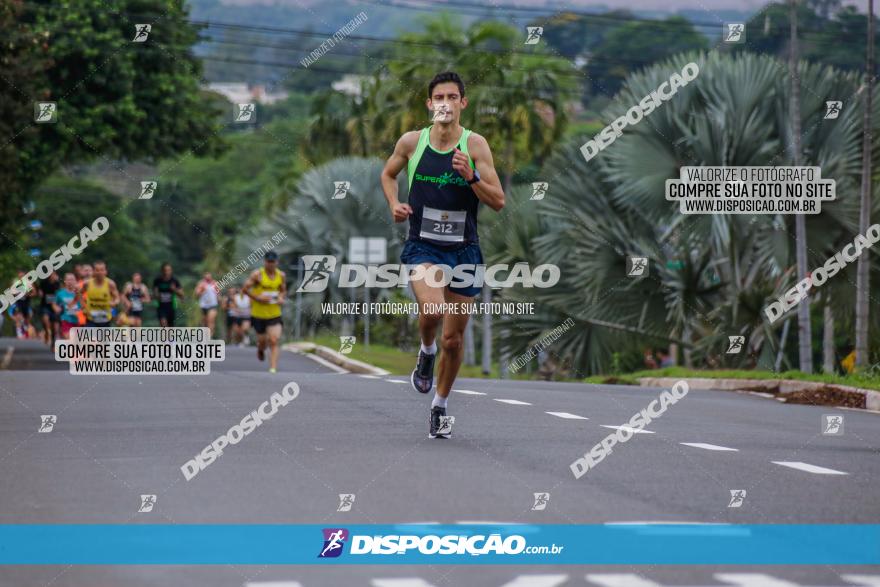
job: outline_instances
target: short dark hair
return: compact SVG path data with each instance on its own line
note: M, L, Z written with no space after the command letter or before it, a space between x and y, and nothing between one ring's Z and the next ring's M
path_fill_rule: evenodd
M451 71L439 73L430 81L428 88L428 98L432 97L433 90L438 84L451 82L457 84L461 97L465 97L465 86L460 76L456 73Z

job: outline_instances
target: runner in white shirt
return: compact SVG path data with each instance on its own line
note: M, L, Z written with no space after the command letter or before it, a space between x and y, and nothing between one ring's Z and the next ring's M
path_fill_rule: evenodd
M233 331L233 342L237 342L243 346L247 343L247 336L250 328L251 308L251 302L250 298L237 289L230 299L230 312L232 317Z
M198 282L194 292L199 301L199 305L202 312L202 325L208 327L212 338L214 333L217 313L217 309L219 304L217 288L217 284L213 279L211 273L205 273L202 280Z

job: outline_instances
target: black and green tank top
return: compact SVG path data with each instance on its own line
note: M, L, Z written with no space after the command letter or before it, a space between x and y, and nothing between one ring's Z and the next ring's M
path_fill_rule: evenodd
M437 151L429 144L430 127L422 129L417 147L408 164L409 195L408 202L413 210L410 220L408 240L424 241L442 248L453 250L478 242L477 229L477 216L479 201L468 182L452 168L452 161L455 147L447 151ZM471 130L464 129L456 147L470 158L467 145ZM471 168L475 164L470 160Z

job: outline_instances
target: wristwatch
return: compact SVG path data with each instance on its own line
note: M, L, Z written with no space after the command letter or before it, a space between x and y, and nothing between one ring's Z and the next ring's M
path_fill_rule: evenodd
M474 170L474 175L472 179L466 182L470 185L480 181L480 175L478 170Z

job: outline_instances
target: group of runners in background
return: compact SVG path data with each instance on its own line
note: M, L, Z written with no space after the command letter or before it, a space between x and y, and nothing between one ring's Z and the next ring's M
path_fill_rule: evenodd
M107 274L107 264L101 260L91 264L77 264L72 272L66 273L63 278L56 272L36 284L8 310L8 316L13 320L16 338L40 338L50 346L56 339L68 339L71 327L98 327L119 326L142 327L144 311L151 305L155 307L157 319L160 327L174 327L179 301L187 297L180 283L174 276L172 266L167 263L163 264L150 289L144 281L141 274L136 271L121 289ZM201 325L208 327L213 335L218 313L221 309L227 313L227 341L245 343L250 326L250 299L237 288L232 288L225 294L219 294L211 273L205 273L194 289L194 297L198 299L202 315ZM24 272L18 272L19 280L24 276Z
M169 262L163 264L150 289L144 282L140 273L134 273L121 289L109 276L106 262L98 261L92 264L77 264L72 271L61 276L56 272L35 284L9 308L8 313L14 324L16 338L39 338L52 347L56 339L68 339L72 327L142 327L144 313L149 304L155 306L159 327L174 327L176 318L182 315L178 304L187 297ZM222 310L226 315L226 342L247 347L252 326L256 336L257 358L265 361L265 350L270 350L270 372L277 370L279 344L282 332L281 307L287 297L284 273L277 268L278 255L270 251L264 260L264 267L253 272L241 288L232 287L223 293L210 273L204 273L192 292L201 310L200 325L209 328L213 339L218 313ZM17 279L22 280L26 273L19 271Z

